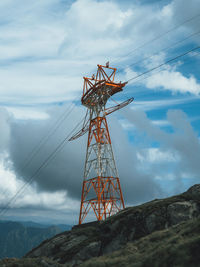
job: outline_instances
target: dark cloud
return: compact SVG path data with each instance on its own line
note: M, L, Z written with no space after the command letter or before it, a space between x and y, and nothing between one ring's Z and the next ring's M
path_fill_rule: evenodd
M196 178L196 182L200 182L199 172L200 174L200 167L199 163L200 153L200 144L199 140L198 135L193 129L186 115L183 111L179 110L169 110L167 114L167 119L171 126L172 126L173 132L168 133L153 124L151 120L147 118L146 114L142 111L135 111L129 110L122 113L135 127L140 133L144 132L149 139L159 142L161 151L165 151L178 155L179 159L175 162L170 163L166 162L163 166L159 164L158 166L152 165L151 171L158 175L162 175L163 180L171 172L171 168L173 165L173 174L175 178L174 187L177 183L176 193L181 191L183 188L182 180L181 177L186 176L193 182L192 178ZM163 169L165 171L163 174Z
M187 21L187 23L185 23L179 28L179 32L181 32L181 33L185 30L189 32L190 33L198 32L200 27L200 14L199 1L197 0L193 0L189 1L185 0L174 0L169 4L171 8L172 12L172 24L177 25L178 25L183 22ZM199 43L199 37L198 35L192 38L194 42ZM175 31L176 35L177 31Z
M11 133L10 156L13 162L13 166L18 178L27 181L43 163L46 159L56 148L62 141L69 134L76 124L80 121L82 108L75 108L73 112L68 119L66 119L47 141L46 143L42 142L43 146L38 150L36 149L37 153L31 161L29 161L30 157L30 152L34 151L38 146L44 138L48 137L50 131L56 124L56 118L66 110L65 106L58 108L52 108L49 112L49 119L36 121L32 120L20 121L14 121L11 125ZM67 142L59 152L49 161L48 165L39 172L34 178L38 186L38 190L46 190L52 192L59 190L66 190L71 198L79 198L78 192L80 191L84 162L83 163L85 149L83 143L84 138L78 140L75 142ZM26 165L27 159L30 163Z
M174 179L174 193L180 192L183 188L181 178L184 172L193 179L199 179L198 175L200 171L198 160L200 157L200 146L198 137L191 126L186 115L181 110L168 110L167 119L173 129L174 132L168 133L153 124L144 112L127 109L120 113L134 125L134 133L138 132L144 139L144 146L133 144L128 140L130 130L125 132L115 114L108 117L108 121L114 152L122 189L126 205L141 203L156 198L167 196L170 191L161 189L161 184L157 177L162 177L163 181L167 181L168 174L173 171ZM25 181L29 180L35 171L78 122L83 114L84 109L80 107L75 107L74 111L66 121L56 131L33 159L30 165L24 167L27 157L34 148L40 141L42 137L48 134L51 125L55 124L56 118L66 110L65 106L53 107L48 111L49 119L45 120L15 120L12 118L6 120L9 124L6 123L6 129L10 129L9 147L7 150L13 163L12 166L17 178ZM34 179L38 192L47 192L66 191L68 199L80 200L86 149L87 135L72 142L68 142L56 156ZM144 148L150 149L152 140L159 142L160 146L158 149L162 152L171 152L171 154L178 154L180 160L173 162L167 162L155 163L141 162L138 157L138 153L143 154ZM6 112L1 112L1 118L9 118ZM37 202L36 209L41 210L40 206ZM34 203L30 205L34 211ZM24 207L28 207L24 202Z
M170 147L178 152L181 158L180 165L180 169L188 173L190 173L194 176L200 179L200 166L199 162L200 156L200 145L198 137L198 135L193 129L185 113L184 113L180 110L170 110L168 113L168 119L175 131L175 133L170 136L172 138L168 138L168 143Z
M10 118L8 113L6 109L2 108L0 108L0 123L1 127L0 142L0 154L6 151L7 148L9 143L10 137L10 127L9 122Z
M164 195L159 185L156 181L154 173L146 173L141 167L141 165L138 159L137 154L139 148L135 146L128 141L128 136L127 132L123 130L121 125L114 115L109 119L111 127L110 132L111 132L111 136L113 143L113 148L115 153L117 165L119 171L119 175L124 196L126 203L133 204L147 201L154 198L158 198Z
M148 43L143 49L129 55L126 62L132 63L133 59L157 50L166 46L169 35L159 40L156 44L150 41L177 25L184 20L197 14L199 5L198 0L187 1L175 0L163 9L159 6L154 5L142 6L146 1L133 1L123 9L122 1L116 1L118 5L108 2L118 12L120 20L115 17L106 9L113 21L110 26L106 24L110 20L105 20L105 26L99 27L99 20L95 17L85 21L85 4L79 0L76 4L77 9L69 10L68 16L61 19L62 23L58 23L58 35L52 34L51 29L54 34L55 16L46 24L46 20L42 23L49 26L49 34L44 36L44 31L32 30L32 20L27 28L29 33L35 34L33 40L27 34L21 39L20 35L16 45L20 44L20 50L29 51L30 56L46 55L51 56L59 50L63 43L66 53L62 54L64 61L69 60L68 68L60 62L56 65L47 61L45 65L33 65L31 61L31 69L26 65L18 72L20 65L15 69L8 69L7 77L3 72L2 79L6 81L4 88L7 102L7 95L18 97L26 102L33 99L37 88L37 101L41 102L41 92L44 93L43 98L46 102L48 97L45 93L51 96L49 101L56 101L58 96L62 99L71 94L73 90L66 90L66 70L75 78L67 82L70 88L75 89L80 85L76 77L86 68L92 70L86 64L93 64L90 60L95 61L97 55L116 57L127 54L123 51L132 51L143 44ZM128 110L124 116L135 125L135 131L142 136L144 145L133 145L128 139L128 134L124 130L115 115L111 115L109 122L114 151L125 201L130 204L137 203L164 196L166 192L161 190L160 185L156 177L161 176L165 179L172 165L174 174L178 185L183 171L190 176L198 178L200 152L198 136L193 130L186 116L180 111L169 111L167 119L172 126L174 133L168 133L156 126L149 120L144 112ZM47 111L50 119L44 120L16 120L8 115L5 110L0 109L0 123L1 127L0 146L0 152L8 152L12 163L6 167L12 169L19 180L28 181L38 168L77 123L85 111L78 106L71 115L51 137L34 158L29 165L25 164L30 156L30 152L39 144L41 139L49 134L50 125L54 125L57 117L64 111L65 106L54 107ZM87 135L73 142L68 142L56 156L34 179L38 192L54 192L58 190L66 190L68 198L80 199L86 149ZM158 142L162 152L170 152L179 154L179 161L172 163L161 163L157 164L143 163L138 159L138 153L143 154L143 148L151 149L151 140ZM174 31L172 35L179 37L187 30L199 30L199 19L187 24L178 33ZM90 6L94 16L99 14L99 1L95 2ZM34 71L43 76L45 68L47 73L46 79L42 80L33 75ZM13 82L8 77L16 75L14 84L20 85L13 92ZM31 42L44 39L43 43L35 50L36 45ZM88 35L82 29L83 25L79 22L85 22ZM82 61L75 61L73 68L74 56L85 59ZM51 40L49 48L56 47L49 51L46 46L47 40ZM45 10L49 3L45 0L41 10ZM54 68L56 73L55 79L51 80ZM59 76L64 73L64 77L59 84ZM39 13L36 8L36 18L45 12ZM4 53L9 56L13 49L11 49ZM28 14L24 8L20 14ZM22 22L25 16L18 16ZM108 14L102 11L102 17ZM17 51L18 46L14 46L14 51ZM74 24L72 28L65 26ZM76 38L81 36L81 42ZM6 42L5 48L10 48ZM26 74L29 68L30 76ZM59 94L59 88L64 88ZM28 97L22 97L29 92ZM20 94L19 89L24 87ZM104 46L106 40L108 46ZM21 47L22 42L24 44L23 49ZM5 86L8 81L9 87ZM11 9L6 7L6 11ZM40 20L35 20L41 24ZM165 4L170 1L164 1ZM148 1L152 3L156 1ZM180 186L177 190L181 190Z
M52 125L56 117L67 107L54 107L49 112L49 120L24 120L26 121L14 120L10 125L11 129L10 148L10 157L13 163L13 167L18 179L28 181L33 174L44 161L71 130L80 119L80 117L84 112L82 108L76 107L74 112L51 137L45 145L40 149L38 154L31 160L30 164L26 165L26 159L29 158L30 153L38 144L43 136L47 135L49 130L49 125ZM151 173L147 174L137 168L139 164L137 157L137 150L129 144L126 134L115 116L111 116L108 120L116 158L116 162L119 172L120 179L123 192L126 203L136 203L145 201L157 197L161 196L161 191L159 187ZM68 197L75 199L80 199L86 149L87 139L87 135L72 142L68 142L56 156L34 179L37 185L38 191L45 191L54 192L58 190L66 190Z

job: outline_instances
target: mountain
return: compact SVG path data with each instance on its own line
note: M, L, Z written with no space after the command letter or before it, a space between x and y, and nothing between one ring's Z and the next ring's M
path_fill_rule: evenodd
M54 226L59 228L62 232L63 231L71 230L72 226L73 225L61 224L56 224L58 225L50 224L46 224L38 223L30 221L22 221L24 222L20 222L23 226L27 227L42 228L46 228Z
M52 238L43 242L31 251L27 253L23 259L5 259L0 262L0 266L39 266L69 266L81 266L85 267L108 266L157 267L173 266L182 267L187 266L194 267L199 266L200 258L200 185L195 185L183 194L164 199L156 200L137 206L127 208L115 215L102 222L95 222L73 227L71 231L67 231L59 234Z
M51 227L46 226L46 228L39 224L31 222L25 223L16 222L8 221L2 221L0 224L0 258L9 257L21 257L25 255L29 250L38 245L44 240L53 236L61 232L63 230L55 226L49 226Z

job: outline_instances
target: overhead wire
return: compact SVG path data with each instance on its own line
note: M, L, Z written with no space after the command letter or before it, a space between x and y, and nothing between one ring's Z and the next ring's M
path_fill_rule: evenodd
M74 105L72 109L67 116L62 119L60 117L58 124L58 126L55 126L53 130L48 133L48 135L43 138L39 143L37 147L32 150L29 156L29 160L28 157L26 163L22 169L24 170L31 162L35 156L39 153L43 145L44 145L60 126L62 123L69 115L72 111L74 107ZM200 14L198 14L192 17L193 18L188 19L162 34L143 44L131 51L126 55L123 57L125 57L131 54L137 50L140 49L150 43L155 41L159 39L165 35L175 30L181 26L191 21L200 16ZM127 81L128 82L151 72L167 64L196 50L200 48L200 47L196 47L196 48L190 50L167 61L151 69L136 76L132 78ZM54 153L52 152L53 154L50 155L36 171L32 177L31 175L31 183L33 179L44 166L46 166L48 159L50 160ZM55 153L61 149L59 149L60 145L64 144L66 140L69 137L66 137L57 148L54 152L56 152ZM182 42L187 39L192 37L194 35L200 33L198 32L193 34L181 41L179 42ZM23 188L22 189L27 186L27 184L21 187ZM19 196L17 192L14 197ZM139 62L136 62L129 66L133 66L131 65L136 64ZM21 188L19 193L20 195L21 190ZM170 48L165 48L168 49Z
M160 68L165 65L170 63L171 62L175 61L175 60L180 58L188 54L197 50L198 49L200 49L200 46L198 46L194 48L187 51L186 52L179 55L163 63L158 65L158 66L151 68L151 69L144 72L138 75L133 77L126 81L127 83L131 81L132 80L136 79L157 69ZM32 182L32 180L38 173L48 162L57 151L59 151L61 146L69 139L67 138L73 134L71 132L59 145L50 155L36 171L31 177L29 181ZM25 184L16 194L13 198L15 199L18 194L20 194L22 189L27 185ZM78 123L78 124L73 131L74 132L79 125L81 123Z
M46 167L50 161L54 158L55 158L56 154L60 151L65 143L66 141L67 143L68 139L74 132L83 120L83 118L73 129L61 142L49 156L44 161L34 173L28 180L16 193L9 201L6 205L7 206L3 207L0 211L0 214L1 216L5 214L9 208L11 204L12 204L15 202L19 195L21 195L24 191L27 186L32 183L33 179L38 175L42 168ZM126 82L130 82L130 81L145 75L169 63L175 61L175 60L184 56L199 49L200 49L200 46L199 46L192 49L169 60L168 60L165 62L140 74L126 81Z
M30 178L16 193L9 201L6 205L7 206L3 207L0 211L0 214L1 216L5 214L9 208L11 204L13 204L16 200L18 196L22 194L27 186L33 182L34 177L38 175L42 168L46 167L51 160L55 158L56 154L61 150L66 141L68 141L68 139L73 133L77 128L83 120L83 118L73 129L62 141L56 148L46 159L34 173ZM197 47L192 49L165 62L151 69L136 76L132 78L127 81L128 82L132 80L142 76L153 71L154 70L160 68L160 67L169 63L192 52L198 49L200 49L200 46Z
M200 34L200 31L196 31L198 32L193 33L185 38L181 40L180 40L173 44L158 51L153 54L150 55L146 57L141 60L135 62L128 65L127 67L131 67L135 65L139 64L155 56L156 55L158 55L158 53L169 50L172 48L176 47L178 44L182 43L187 40L195 36L196 35ZM117 71L118 73L122 71L122 69Z
M53 135L59 128L62 124L69 116L71 114L75 107L75 105L71 105L68 109L67 107L68 112L66 115L66 110L62 113L53 127L52 127L48 130L48 134L47 135L45 134L38 144L38 146L34 148L26 159L26 163L23 166L21 171L23 171L30 163L35 156L39 153L42 148ZM71 109L69 108L72 107Z
M137 83L146 79L150 77L150 75L148 75L144 77L140 77L142 78L138 80L135 80L133 83L135 82L136 83ZM154 71L152 75L153 76L163 71L165 71L165 69L159 69L158 71L154 73ZM196 56L200 56L200 54L195 54L190 56L191 58ZM184 65L188 63L189 62L184 62ZM177 62L173 62L172 65L176 63ZM147 73L147 74L151 74L149 73L151 72Z
M22 194L28 185L32 183L33 179L37 176L42 169L47 166L50 161L54 159L56 155L63 147L66 142L68 142L69 137L71 136L81 123L83 120L82 118L81 121L77 123L75 127L70 132L59 144L52 152L43 162L37 169L29 179L25 182L23 186L20 187L20 188L11 199L7 202L6 206L0 209L0 216L3 216L8 210L10 206L10 205L14 203L18 197L18 196Z
M25 161L25 163L20 170L22 172L28 167L35 157L35 156L39 154L39 153L43 147L47 142L59 128L62 124L69 116L71 114L75 107L75 105L71 104L71 105L67 107L67 109L63 112L54 125L48 129L48 134L45 134L40 140L37 146L36 145L28 155L24 161ZM0 194L4 195L10 190L8 189L6 189Z
M167 34L177 29L183 25L199 17L200 17L200 13L199 13L194 16L184 21L179 24L178 24L174 27L161 34L150 40L146 42L135 48L125 55L119 58L126 57L140 49L153 42L160 39L161 38ZM117 62L120 60L115 60L111 63Z
M199 49L200 49L200 46L198 46L177 56L166 61L165 62L158 65L150 69L135 76L131 78L126 81L127 83L144 75L153 71L157 69L174 61L191 53Z

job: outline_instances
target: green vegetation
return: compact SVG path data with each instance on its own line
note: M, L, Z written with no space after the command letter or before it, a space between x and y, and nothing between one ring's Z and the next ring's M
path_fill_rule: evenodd
M71 231L60 233L53 237L44 241L25 255L23 259L5 259L0 262L0 266L9 267L18 267L62 266L67 267L71 266L96 267L124 266L143 267L195 267L200 266L200 184L193 186L184 193L173 197L152 201L138 206L126 208L117 214L101 222L94 222L86 224L74 226ZM37 231L32 228L28 230L21 225L12 225L7 224L5 232L0 230L1 237L7 233L8 238L7 241L12 249L16 249L16 241L19 236L21 239L17 246L21 249L29 245L29 238L33 244L34 239L38 241ZM0 241L0 250L2 245ZM2 254L5 251L1 250ZM43 231L43 238L45 233Z
M60 267L64 265L60 265L60 264L50 260L51 259L44 258L40 258L34 259L28 258L26 259L4 259L0 261L0 266L13 267L45 267L49 266L54 267Z
M128 242L124 248L110 254L96 258L92 258L79 266L86 267L104 267L111 266L120 267L124 266L141 267L167 267L171 266L175 267L182 267L186 266L195 267L199 266L200 260L200 218L194 219L187 222L181 223L168 229L160 231L157 231L149 235L134 242Z

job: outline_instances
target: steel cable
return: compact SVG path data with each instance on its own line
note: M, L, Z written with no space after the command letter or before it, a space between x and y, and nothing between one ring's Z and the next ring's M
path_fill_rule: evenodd
M62 149L64 145L68 140L68 139L74 132L76 130L83 120L82 118L81 120L72 130L60 143L54 150L39 167L28 180L15 194L7 203L6 206L0 209L0 215L2 216L6 213L10 206L12 204L15 202L19 195L21 195L29 184L31 184L36 175L38 175L41 170L42 169L47 166L50 161L55 158L56 154Z

